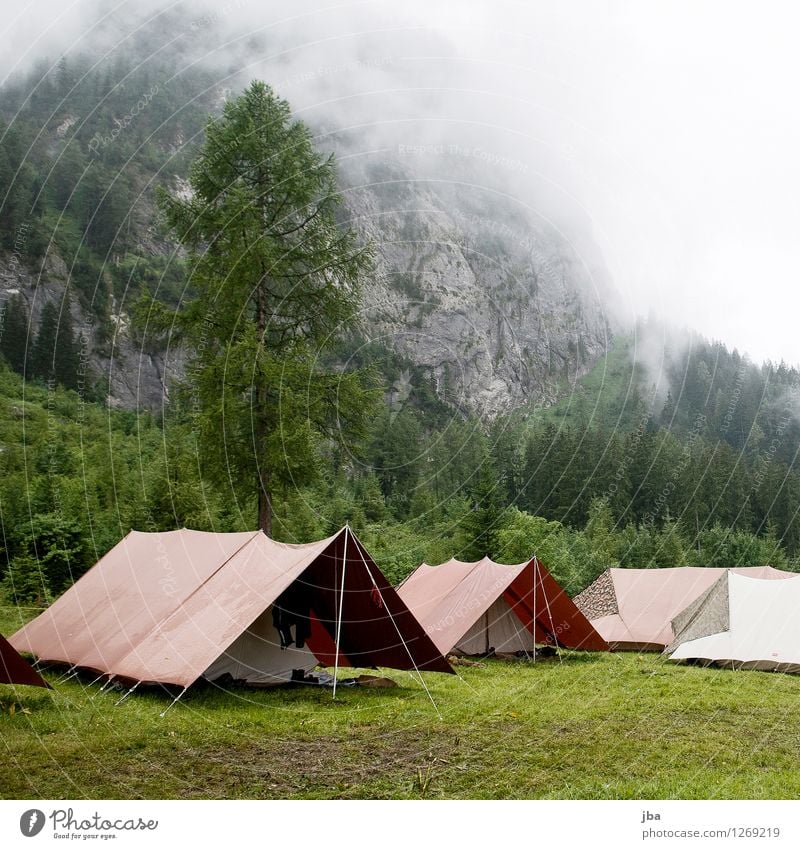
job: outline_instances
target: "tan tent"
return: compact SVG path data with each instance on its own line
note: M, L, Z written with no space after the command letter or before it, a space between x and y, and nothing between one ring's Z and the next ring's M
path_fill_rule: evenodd
M442 653L456 651L464 654L507 653L533 650L536 643L595 650L608 650L607 646L544 566L535 558L522 564L502 565L485 558L479 562L465 563L454 559L435 567L423 564L402 583L398 592Z
M800 575L793 575L781 582L758 580L731 570L725 572L704 594L673 620L675 638L667 650L672 660L696 660L723 666L800 673Z
M606 570L600 577L575 598L576 603L613 650L660 651L673 640L672 619L708 589L726 570L721 568L703 567L674 567L657 569L636 569L614 568ZM792 573L784 572L768 567L743 567L732 570L738 573L761 579L777 579L790 577Z
M59 662L132 682L172 684L187 687L202 677L212 680L226 674L249 683L274 684L291 679L294 670L312 670L318 663L453 672L350 529L346 528L326 540L304 545L276 543L261 532L211 533L189 530L154 533L131 532L43 613L11 637L12 645L47 662Z

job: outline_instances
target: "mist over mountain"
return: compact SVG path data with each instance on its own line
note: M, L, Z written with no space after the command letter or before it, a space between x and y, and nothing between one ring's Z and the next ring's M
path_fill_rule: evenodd
M210 22L202 18L188 21L176 10L139 23L103 18L90 32L97 52L71 50L50 64L42 59L7 82L0 95L0 112L4 118L6 252L0 260L0 285L4 300L20 298L30 322L27 346L32 348L45 305L55 303L63 315L64 296L75 333L85 336L98 393L114 405L159 407L169 393L170 374L180 377L184 353L172 348L171 361L157 341L140 337L131 325L130 309L144 285L169 302L182 296L181 256L160 229L152 198L156 184L180 190L207 116L217 114L252 62L269 48L266 34L226 48L224 59L209 48ZM461 132L446 142L441 126L400 130L396 137L414 140L389 145L386 127L330 127L331 112L318 108L303 114L316 132L319 147L337 153L346 216L377 249L376 273L366 286L363 321L365 341L383 344L414 361L445 402L486 419L525 404L550 404L587 371L607 349L617 320L616 297L588 221L570 215L527 162L485 148L480 135ZM308 86L325 85L324 71L298 78ZM385 66L358 59L360 72L385 72ZM516 179L525 181L526 191L511 191ZM382 140L378 147L365 146L363 137ZM526 200L538 182L535 205ZM283 82L291 90L291 66Z

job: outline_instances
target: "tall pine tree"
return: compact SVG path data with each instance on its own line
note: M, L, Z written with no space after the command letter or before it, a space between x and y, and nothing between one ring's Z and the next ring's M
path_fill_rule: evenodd
M46 303L42 310L40 324L32 352L30 365L29 376L41 378L46 381L53 380L67 388L76 389L78 385L79 352L73 328L68 298L66 294L59 307L53 300Z
M375 394L364 385L363 376L325 365L325 346L353 324L357 311L360 278L370 267L370 251L358 245L355 232L336 221L340 205L333 159L316 151L307 126L292 118L289 105L262 82L253 82L240 97L226 103L222 117L207 124L205 143L190 171L191 199L161 193L158 201L170 227L190 253L191 286L196 296L169 316L160 313L195 353L188 372L203 467L212 480L231 490L242 506L255 496L259 528L271 532L274 493L307 483L317 472L320 447L328 437L343 439L364 432Z
M29 318L27 309L24 301L20 295L13 295L2 307L2 321L0 333L0 353L14 370L21 374L25 373Z

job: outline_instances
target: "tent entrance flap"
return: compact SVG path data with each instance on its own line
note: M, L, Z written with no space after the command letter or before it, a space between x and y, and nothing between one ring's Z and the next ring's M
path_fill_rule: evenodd
M318 660L306 644L301 649L294 645L283 647L280 633L274 623L274 605L270 605L234 643L205 671L203 677L211 682L229 674L234 680L261 685L276 685L291 681L295 670L302 670L304 674L311 672L318 664Z
M17 651L5 638L0 635L0 684L23 685L42 687L48 689L52 689L51 685L44 680L39 674Z
M455 650L466 655L474 655L487 654L491 651L503 653L514 653L519 651L532 652L535 647L533 635L527 629L503 596L499 596L489 607L483 617L476 621L455 646Z
M439 650L397 593L388 582L355 535L348 531L347 536L341 533L322 555L316 559L300 577L312 594L312 630L308 646L325 666L382 667L406 670L453 672ZM347 561L344 565L345 547Z

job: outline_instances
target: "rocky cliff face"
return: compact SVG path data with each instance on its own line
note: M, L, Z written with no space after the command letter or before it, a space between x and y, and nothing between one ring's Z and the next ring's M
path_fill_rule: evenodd
M383 165L364 175L360 188L347 192L348 207L358 227L376 243L378 250L377 272L366 291L364 321L366 335L392 346L429 370L441 397L453 405L486 419L528 403L548 405L588 370L607 349L613 329L605 305L611 293L602 267L581 255L555 228L532 220L531 215L493 191L464 183L416 180L400 166Z
M612 330L603 304L609 292L602 267L587 260L553 227L539 221L492 190L461 183L417 179L400 163L384 162L371 168L343 173L345 183L355 187L346 192L346 215L377 247L376 272L364 291L363 330L367 338L391 346L428 371L441 398L451 405L486 419L528 403L551 404L607 350ZM130 408L159 408L168 398L169 375L180 374L184 357L174 351L167 365L164 354L140 350L126 313L112 305L111 323L103 330L72 297L72 322L88 341L88 365L108 388L108 404ZM0 300L18 291L26 300L35 328L45 302L63 297L69 269L57 254L51 254L39 272L26 268L8 256L0 258ZM149 249L163 251L163 244Z
M165 357L163 353L142 351L131 331L129 317L124 313L111 312L110 323L102 324L72 296L70 300L70 314L75 334L78 338L87 373L105 391L108 405L132 409L158 409L168 398ZM49 302L55 302L60 310L69 277L69 269L58 253L50 252L40 269L32 269L15 260L13 256L0 254L0 304L14 295L21 295L32 321L27 350L31 350L44 306Z

